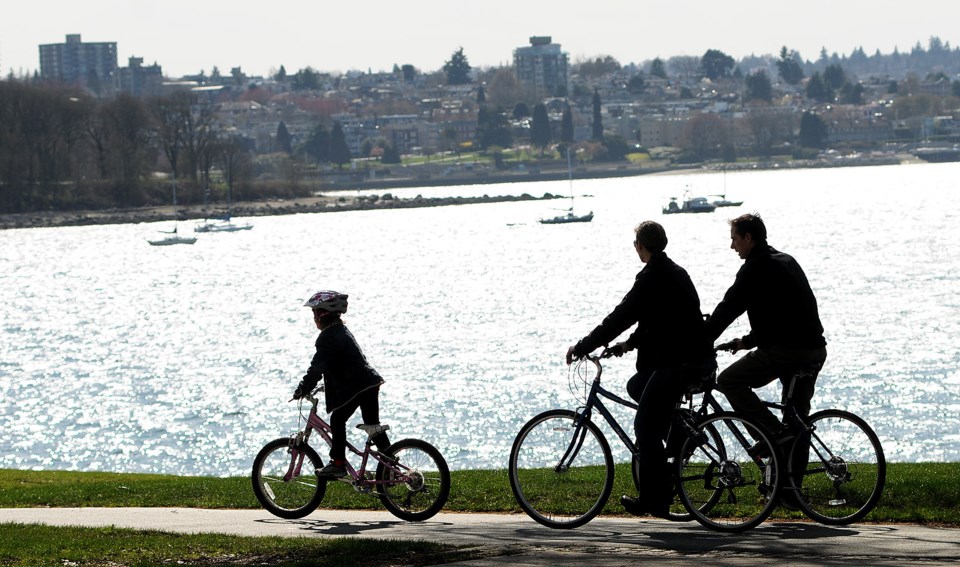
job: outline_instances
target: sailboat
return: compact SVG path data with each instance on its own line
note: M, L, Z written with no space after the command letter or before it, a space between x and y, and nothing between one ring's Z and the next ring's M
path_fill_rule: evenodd
M712 195L719 198L712 201L712 204L717 207L730 207L741 206L743 203L743 201L728 200L726 197L726 168L723 169L723 181L724 191L722 194Z
M592 211L584 215L575 215L573 206L574 202L574 197L572 181L572 165L569 146L567 149L568 172L570 187L570 206L565 215L557 216L550 218L542 218L538 220L542 224L563 224L570 223L591 222L594 216Z
M174 173L173 182L173 204L175 219L174 227L172 231L159 231L172 235L158 240L148 240L149 244L153 246L164 246L180 244L194 244L198 238L192 237L183 237L178 235L176 221L176 209L177 205L176 198L176 179Z
M243 224L237 224L232 222L231 217L231 207L232 205L230 184L228 182L227 193L227 214L220 217L213 217L217 222L211 222L210 219L204 219L203 224L197 225L194 229L195 232L232 232L244 230L249 230L253 228L252 224L247 223Z
M179 244L194 244L198 238L194 237L182 237L178 235L176 225L172 231L160 231L172 235L158 240L148 240L149 244L155 246L163 246Z

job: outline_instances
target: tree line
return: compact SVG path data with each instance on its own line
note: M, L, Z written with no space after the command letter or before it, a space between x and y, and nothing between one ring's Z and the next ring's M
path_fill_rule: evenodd
M143 99L124 93L110 99L95 99L76 87L0 80L0 212L9 213L44 210L71 210L162 205L171 204L175 193L179 204L222 201L229 195L238 200L270 196L300 196L309 192L300 182L307 159L343 166L352 159L339 122L330 131L325 124L318 124L305 141L292 148L292 138L281 121L277 131L278 156L255 159L252 140L232 132L219 120L218 105L189 90ZM267 181L253 181L262 173L270 173Z

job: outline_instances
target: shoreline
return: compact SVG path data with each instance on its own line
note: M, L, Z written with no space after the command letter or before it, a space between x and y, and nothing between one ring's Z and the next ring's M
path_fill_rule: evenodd
M310 197L236 202L232 208L232 217L248 217L311 213L328 213L348 211L430 207L521 201L562 199L567 196L545 193L540 198L528 194L473 197L438 197L392 198L347 197L341 194L348 191L359 191L440 187L445 186L547 181L596 179L650 175L670 175L714 172L725 169L729 171L894 165L915 162L912 156L899 155L882 158L864 158L842 162L751 162L720 166L636 167L623 164L580 166L571 173L566 170L456 176L429 179L397 177L357 181L328 181L325 193ZM203 220L226 215L226 206L221 203L209 208L199 205L140 207L123 209L48 211L0 214L0 230L117 224L134 224L180 220Z
M330 213L350 211L418 208L521 201L542 201L566 198L565 196L546 193L540 198L525 193L519 196L510 195L471 197L428 197L377 199L323 195L312 197L240 202L232 207L232 218L283 215L307 213ZM0 214L0 230L119 224L134 224L158 222L213 219L227 214L225 208L205 208L201 205L176 207L169 206L123 209L62 211L41 211L28 213Z

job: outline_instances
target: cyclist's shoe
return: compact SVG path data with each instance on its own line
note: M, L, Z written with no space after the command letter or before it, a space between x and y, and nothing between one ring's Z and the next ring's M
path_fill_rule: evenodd
M798 502L798 497L795 491L790 489L782 489L778 499L781 506L787 510L796 511L801 509L801 508Z
M626 495L622 495L620 499L621 504L627 512L633 515L638 516L648 515L660 518L669 519L669 504L657 505L650 503L641 502L639 498L633 497Z
M321 478L331 478L336 479L343 478L347 473L345 466L331 463L317 471L317 476Z

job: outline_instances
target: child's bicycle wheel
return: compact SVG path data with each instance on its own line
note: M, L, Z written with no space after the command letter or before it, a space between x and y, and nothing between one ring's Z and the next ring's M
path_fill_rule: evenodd
M273 440L263 447L254 460L251 479L255 496L265 509L276 516L287 519L301 518L313 512L319 505L325 495L326 481L318 479L316 471L323 467L323 462L312 448L304 444L299 449L296 460L290 448L291 439L286 437Z
M398 463L389 467L382 463L378 464L376 471L377 489L380 498L387 510L400 519L411 521L422 521L431 517L441 510L448 498L451 484L449 469L440 452L427 442L416 439L405 439L392 444L387 451Z

